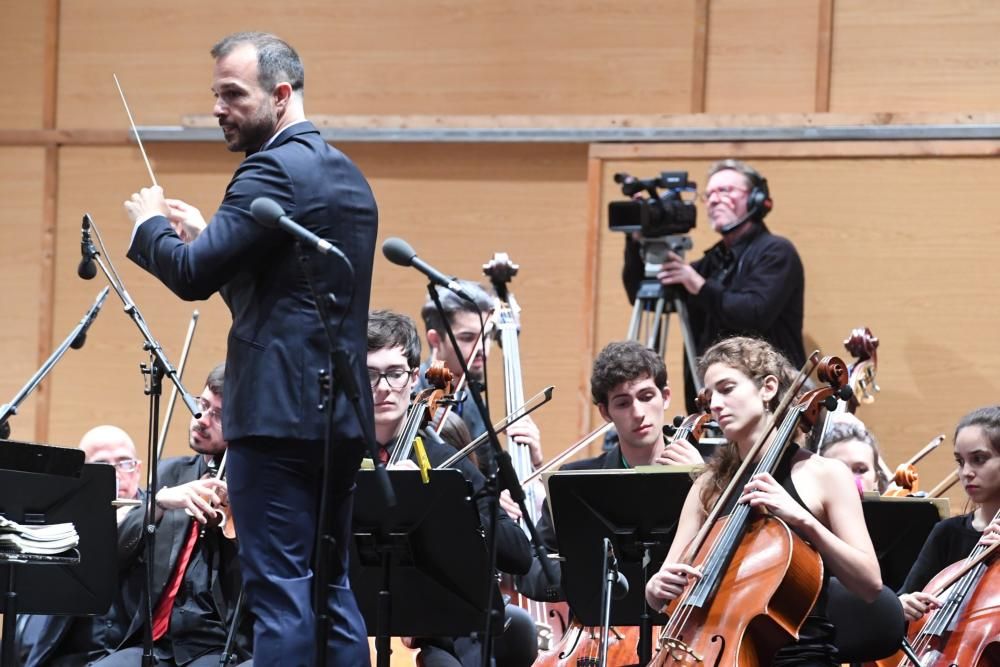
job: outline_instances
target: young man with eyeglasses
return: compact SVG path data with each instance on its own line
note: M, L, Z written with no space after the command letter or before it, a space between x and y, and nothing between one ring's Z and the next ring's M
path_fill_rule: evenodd
M420 342L415 325L409 317L386 310L377 310L369 312L367 365L374 406L376 439L384 460L388 460L397 444L396 439L406 419L419 370ZM470 638L419 638L415 641L421 648L421 663L426 667L453 667L459 665L479 665L481 657L479 644ZM502 510L498 513L497 534L497 567L502 571L523 575L531 564L530 546L523 532ZM454 447L444 443L430 428L419 432L429 460L435 467L455 453ZM528 636L511 640L522 649L517 657L502 664L513 665L531 665L536 654L534 630L529 621ZM466 458L453 466L461 471L477 493L486 482L477 467ZM476 505L483 525L487 525L488 500L476 494ZM497 640L501 647L522 624L515 624ZM398 465L403 468L416 468L413 460L407 460Z
M681 286L686 296L696 354L700 354L717 341L731 336L746 335L762 338L773 344L798 368L806 361L802 333L804 313L804 268L795 247L788 239L772 234L762 220L772 209L772 200L765 179L750 165L734 159L726 159L711 165L703 198L712 229L721 235L721 240L707 251L703 258L690 263L671 252L657 274L660 284ZM637 240L628 237L626 243L623 279L630 301L634 301L644 270ZM694 410L692 384L689 371L685 374L688 411Z
M161 462L158 472L158 488L153 495L157 527L152 590L154 651L158 665L214 666L219 663L241 584L236 543L222 536L222 531L212 523L227 507L227 482L212 476L228 446L221 422L225 364L220 364L211 371L199 399L202 417L191 420L188 435L193 455L167 459ZM145 617L144 590L129 579L127 591L123 591L133 610L131 621L115 652L94 664L103 667L130 667L141 662ZM144 567L144 511L137 509L126 515L119 528L119 552L123 571L142 571ZM237 636L236 649L243 660L250 657L252 617L244 612Z

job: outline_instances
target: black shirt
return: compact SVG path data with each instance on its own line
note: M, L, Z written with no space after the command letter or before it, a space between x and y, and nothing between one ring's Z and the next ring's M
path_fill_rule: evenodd
M967 558L983 535L972 526L973 513L942 520L934 526L902 586L899 590L900 594L922 591L933 578L947 566Z
M701 259L692 262L692 267L707 280L697 295L688 294L681 286L680 291L686 295L693 334L696 341L696 353L700 355L716 341L736 335L749 335L763 338L773 344L798 368L805 360L802 332L804 313L804 269L800 258L793 244L785 238L772 234L763 223L752 222L753 227L729 248L721 241L710 248ZM638 243L627 236L623 280L629 299L633 302L644 272Z

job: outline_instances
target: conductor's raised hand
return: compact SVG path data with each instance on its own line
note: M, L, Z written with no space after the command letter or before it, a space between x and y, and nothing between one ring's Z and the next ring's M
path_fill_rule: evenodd
M157 215L169 217L169 209L164 196L163 189L159 186L145 187L131 195L124 203L126 214L133 223L140 222Z
M186 243L190 243L204 230L207 225L199 209L181 200L169 198L165 200L169 210L167 217L178 236Z

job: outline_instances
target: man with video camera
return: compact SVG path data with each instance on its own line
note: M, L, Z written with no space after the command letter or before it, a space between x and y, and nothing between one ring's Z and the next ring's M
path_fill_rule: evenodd
M668 251L656 277L663 286L681 286L685 293L696 354L700 354L719 339L735 335L749 335L763 338L777 347L798 368L805 360L802 332L804 305L804 269L798 253L789 240L771 233L762 221L773 206L766 180L755 169L738 160L728 159L716 163L709 169L707 185L703 195L712 229L723 238L705 253L704 257L689 264L678 254ZM634 302L644 271L640 240L633 234L626 237L623 281L630 300ZM692 382L686 381L689 411L693 408Z

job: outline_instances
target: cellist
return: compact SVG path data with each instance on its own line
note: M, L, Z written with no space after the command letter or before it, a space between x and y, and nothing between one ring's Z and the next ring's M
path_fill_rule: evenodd
M1000 542L1000 519L996 518L1000 509L1000 406L988 406L976 410L964 416L957 425L954 438L954 454L961 482L969 498L976 506L972 512L943 520L934 526L909 574L899 592L905 616L910 621L916 621L932 610L940 607L942 600L923 590L935 575L947 566L966 558L977 544L989 545Z
M823 439L818 448L818 453L822 456L842 461L851 470L861 491L881 493L885 491L890 481L881 457L879 446L873 435L862 422L852 415L841 413L845 416L838 416L824 434Z
M858 494L850 472L843 464L813 454L792 444L773 474L759 474L747 479L736 502L781 519L820 554L824 567L823 583L817 602L799 630L797 641L778 650L771 665L836 666L836 650L832 644L834 628L825 617L825 583L832 573L850 590L869 602L876 598L882 587L879 566L865 524ZM652 608L659 609L682 594L688 585L703 575L698 569L682 561L682 555L707 518L712 506L729 483L758 436L766 430L770 411L774 411L793 381L794 372L784 357L765 341L738 336L719 342L707 350L700 360L697 369L711 393L710 409L729 443L716 454L696 480L683 507L676 534L663 565L647 584L645 597ZM732 508L722 507L722 515L728 515Z

